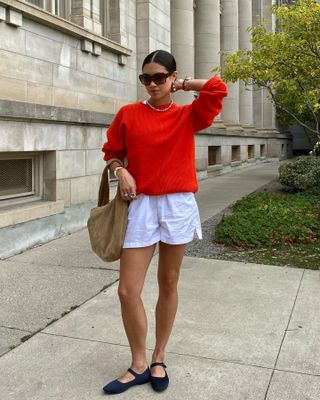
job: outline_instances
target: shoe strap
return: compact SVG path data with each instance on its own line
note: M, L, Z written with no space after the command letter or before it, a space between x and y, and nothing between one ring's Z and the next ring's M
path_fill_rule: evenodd
M151 368L157 365L162 366L165 368L167 368L167 367L164 362L155 362L151 364L150 367Z
M132 369L133 368L130 368L126 369L136 377L134 378L136 378L144 373L145 371L143 373L139 374Z
M138 376L138 372L137 374L133 369L129 368L128 367L128 371L134 375L136 378Z

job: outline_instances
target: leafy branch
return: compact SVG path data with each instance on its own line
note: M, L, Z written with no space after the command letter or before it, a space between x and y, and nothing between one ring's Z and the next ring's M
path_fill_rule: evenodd
M221 52L224 60L222 69L215 67L214 71L220 71L225 80L233 83L240 79L247 85L254 85L266 89L277 109L280 121L287 123L297 123L320 141L320 3L313 0L295 0L271 7L275 18L277 28L275 32L268 30L268 20L247 29L251 34L252 50L244 49L231 54L225 52Z

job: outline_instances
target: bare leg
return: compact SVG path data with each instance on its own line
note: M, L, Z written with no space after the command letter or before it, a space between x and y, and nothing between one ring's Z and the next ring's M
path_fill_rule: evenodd
M120 261L120 279L118 289L118 293L120 300L122 317L125 330L130 345L132 356L131 368L138 373L142 373L147 367L148 363L146 357L146 351L147 319L141 296L147 270L155 250L156 244L150 246L137 248L123 249ZM133 380L134 376L128 371L118 379L122 382L127 382Z
M158 282L159 286L159 296L156 307L156 345L152 357L152 362L157 361L164 361L165 348L169 338L173 325L178 305L178 294L177 287L181 265L185 250L185 244L179 245L170 245L160 241L159 244ZM153 376L161 377L165 376L165 372L162 366L154 366L151 371Z

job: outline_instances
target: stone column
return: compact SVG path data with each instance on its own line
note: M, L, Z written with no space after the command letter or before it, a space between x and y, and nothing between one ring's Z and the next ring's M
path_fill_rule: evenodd
M186 76L194 77L195 73L194 68L194 0L171 0L171 51L176 60L177 64L178 77L183 78ZM179 91L173 95L176 102L182 104L186 104L192 102L194 98L193 91L185 92Z
M140 74L142 64L144 59L149 53L159 49L170 51L171 47L170 26L170 0L161 0L161 10L154 6L157 0L136 0L137 10L137 20L136 24L137 32L137 44L136 48L137 60L137 67ZM138 99L145 99L146 95L146 90L137 78L138 92Z
M254 125L257 129L261 129L262 127L263 114L262 99L262 90L257 87L255 87L255 91L253 93L253 119ZM259 22L261 21L261 0L257 1L252 2L252 25L254 25Z
M222 49L231 53L236 52L239 48L239 36L238 13L239 8L238 4L238 0L221 0L222 10L221 26L222 42ZM239 124L239 82L232 84L228 84L228 95L224 100L224 106L222 112L222 118L228 129L242 130ZM222 62L222 68L223 66L223 60Z
M70 20L74 23L98 34L101 34L102 29L101 28L99 9L100 10L99 0L72 0L71 7L71 11Z
M269 130L273 130L274 120L273 114L274 116L273 106L272 102L269 97L266 89L262 89L262 112L263 116L262 121L262 127ZM267 22L268 29L273 29L272 22L272 16L271 12L272 0L261 0L261 18L264 18Z
M215 67L220 67L220 0L197 0L195 10L195 76L198 78L208 78L212 74L211 69Z
M254 130L253 117L253 96L252 87L246 87L244 82L240 81L239 86L239 119L240 123L245 129L250 131ZM247 28L252 26L252 0L239 0L239 47L241 50L245 49L252 50L252 45L250 41L251 37L251 33L247 32Z
M212 74L211 70L215 67L220 67L221 58L219 53L220 51L220 0L197 0L195 7L195 78L209 78ZM220 115L215 118L215 124L219 124L221 129L223 127Z

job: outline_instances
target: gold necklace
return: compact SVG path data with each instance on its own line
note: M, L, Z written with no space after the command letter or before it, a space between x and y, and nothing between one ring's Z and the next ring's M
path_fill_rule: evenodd
M168 110L172 107L173 103L173 100L171 99L169 106L163 109L158 109L153 106L149 103L149 98L146 102L147 105L152 109L159 112L164 112Z

